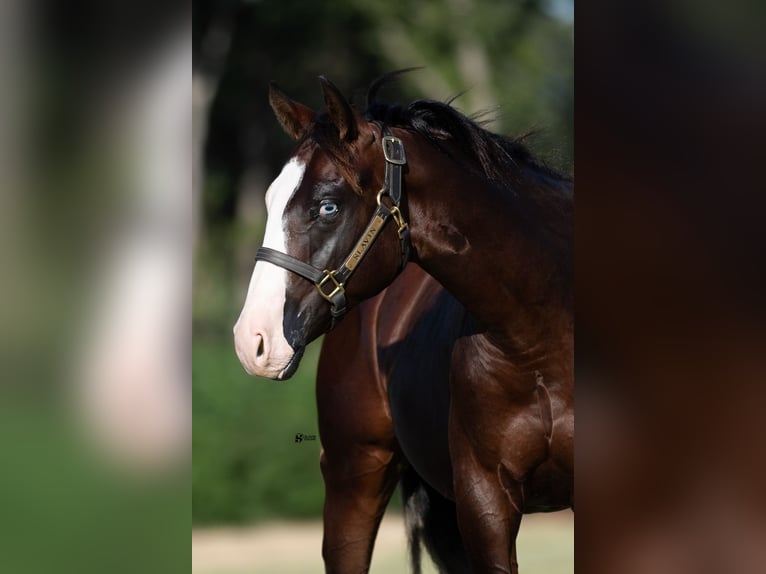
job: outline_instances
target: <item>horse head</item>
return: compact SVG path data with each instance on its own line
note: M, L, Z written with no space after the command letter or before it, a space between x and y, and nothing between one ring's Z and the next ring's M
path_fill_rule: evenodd
M393 281L405 262L402 252L408 249L406 223L398 207L404 158L403 147L382 125L368 121L354 108L331 82L320 76L326 108L319 113L289 98L272 82L268 98L277 119L287 134L298 141L297 147L267 191L265 197L268 216L262 248L258 252L245 303L234 329L236 352L247 373L274 379L287 379L296 371L306 345L330 329L350 307L380 291ZM390 197L393 185L399 186L394 189L395 201Z

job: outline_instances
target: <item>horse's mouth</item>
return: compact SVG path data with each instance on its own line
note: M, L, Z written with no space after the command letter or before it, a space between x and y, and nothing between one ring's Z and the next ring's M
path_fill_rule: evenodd
M295 352L286 367L281 371L277 377L277 380L285 380L289 379L294 375L298 368L305 351L305 346L300 346Z

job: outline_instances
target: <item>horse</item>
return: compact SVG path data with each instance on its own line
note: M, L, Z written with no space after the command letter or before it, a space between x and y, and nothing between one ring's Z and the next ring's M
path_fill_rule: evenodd
M307 343L336 326L347 312L393 283L408 261L414 262L446 288L471 316L472 328L453 343L448 367L447 444L450 469L425 480L439 495L454 502L459 530L472 572L518 572L514 557L515 541L523 513L574 508L573 467L574 413L573 349L573 182L537 161L522 142L489 132L448 104L420 99L404 108L375 100L380 81L372 85L364 113L353 108L334 84L320 76L326 109L319 113L291 99L274 84L269 87L270 103L280 124L299 144L266 195L269 218L243 310L235 328L235 344L240 361L249 373L278 380L292 376Z

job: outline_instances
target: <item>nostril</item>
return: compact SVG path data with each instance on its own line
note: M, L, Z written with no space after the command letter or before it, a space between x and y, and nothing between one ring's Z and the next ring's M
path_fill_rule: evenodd
M257 358L261 358L264 353L265 349L264 348L264 340L262 336L260 335L256 335L257 341L256 352L256 356Z

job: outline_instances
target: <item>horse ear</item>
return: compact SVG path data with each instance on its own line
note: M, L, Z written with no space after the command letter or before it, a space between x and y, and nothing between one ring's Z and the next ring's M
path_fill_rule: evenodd
M319 76L320 84L323 92L328 114L334 125L338 128L341 140L352 141L357 137L358 129L356 117L349 103L336 86L323 76Z
M282 127L288 135L297 140L304 136L314 120L315 112L306 106L292 100L277 86L275 82L270 82L269 87L269 101L277 119Z

